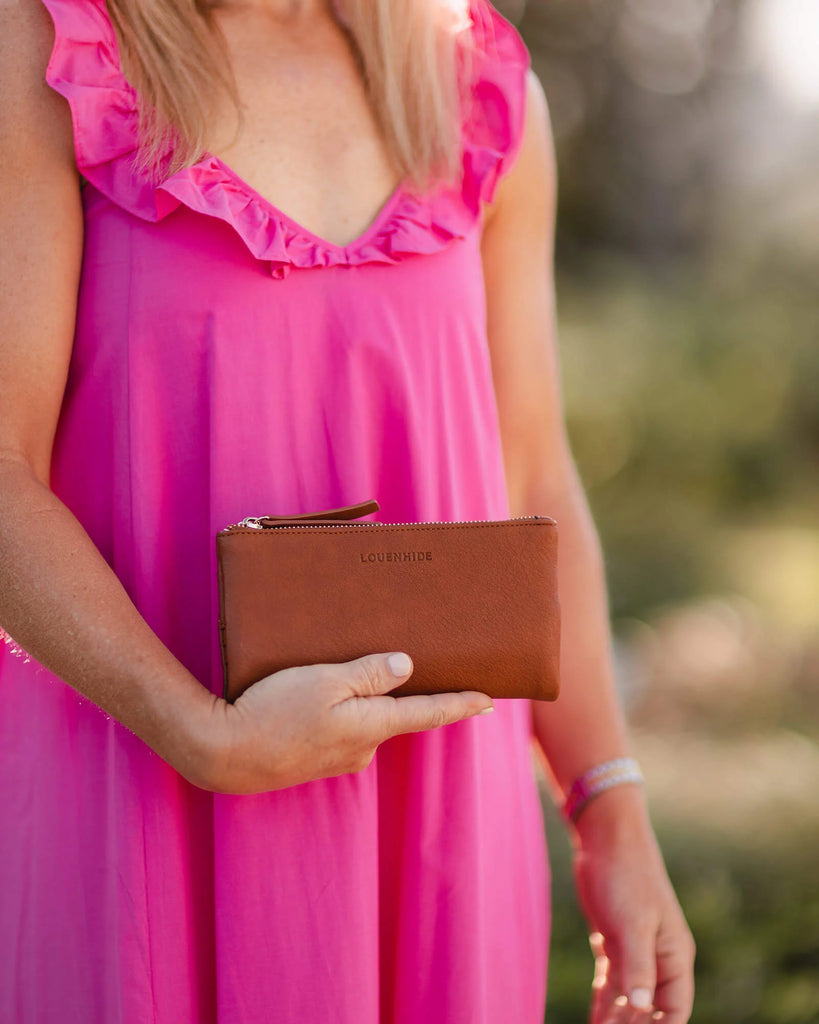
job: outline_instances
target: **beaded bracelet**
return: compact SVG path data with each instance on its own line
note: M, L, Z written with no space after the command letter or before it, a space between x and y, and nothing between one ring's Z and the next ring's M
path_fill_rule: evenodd
M620 757L597 765L580 776L573 782L565 801L561 809L564 817L571 823L575 822L584 806L596 796L609 789L622 784L642 784L644 779L636 759L629 757Z

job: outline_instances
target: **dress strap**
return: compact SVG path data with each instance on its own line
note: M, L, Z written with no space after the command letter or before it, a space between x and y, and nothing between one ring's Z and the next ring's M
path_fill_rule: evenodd
M54 22L55 41L46 72L46 82L67 100L72 115L76 163L82 177L116 204L144 219L157 220L160 214L154 189L147 176L136 174L131 166L137 151L138 110L136 92L122 73L117 40L104 0L43 0Z
M518 31L488 0L470 0L469 11L471 20L473 72L472 77L472 107L464 124L465 176L465 198L474 208L480 201L491 202L500 179L510 171L522 146L526 112L527 74L531 64L530 52Z

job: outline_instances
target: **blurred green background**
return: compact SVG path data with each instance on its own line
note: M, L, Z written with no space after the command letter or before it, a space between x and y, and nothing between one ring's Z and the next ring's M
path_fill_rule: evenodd
M560 202L557 247L557 286L561 357L570 435L606 555L619 680L661 845L698 945L696 1024L808 1024L819 1021L819 355L819 0L498 0L497 7L521 29L548 97L558 151ZM554 876L554 916L547 1024L580 1024L587 1019L592 960L571 884L567 843L555 813L546 806Z

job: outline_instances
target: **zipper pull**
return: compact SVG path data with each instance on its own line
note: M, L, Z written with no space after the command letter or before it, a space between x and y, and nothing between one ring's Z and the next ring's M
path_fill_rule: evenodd
M261 517L248 517L240 522L238 526L258 529L269 529L287 523L292 523L307 520L346 520L357 519L375 512L380 508L375 498L370 500L353 505L312 513L307 513L288 515L272 515Z

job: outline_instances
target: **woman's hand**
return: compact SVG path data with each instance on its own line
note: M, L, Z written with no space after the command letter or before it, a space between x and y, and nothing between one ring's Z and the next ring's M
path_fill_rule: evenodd
M576 826L574 868L579 898L592 933L591 942L596 965L590 1024L640 1024L654 1020L670 1024L687 1024L693 1005L694 942L671 885L638 788L623 785L594 798L581 813Z
M345 663L312 665L287 668L262 679L243 692L233 704L215 699L201 733L205 767L186 777L200 787L217 792L244 794L274 790L321 778L361 771L368 766L378 745L391 736L439 727L493 709L491 698L476 692L449 693L426 696L391 697L386 694L409 678L413 666L407 654L372 654ZM391 671L390 659L396 658L398 671Z

